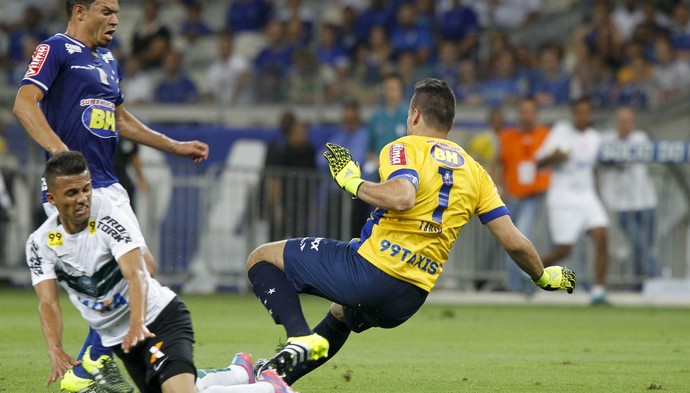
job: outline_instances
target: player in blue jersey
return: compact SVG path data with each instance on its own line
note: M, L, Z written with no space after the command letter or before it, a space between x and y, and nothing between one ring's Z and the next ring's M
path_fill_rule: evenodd
M361 231L361 237L348 243L322 238L301 238L265 244L256 249L248 258L248 274L254 292L276 322L284 326L288 337L286 346L258 370L275 367L291 383L322 364L342 347L351 331L361 332L372 327L392 328L406 321L421 307L443 269L451 248L463 226L476 214L495 236L518 265L543 289L574 291L575 275L567 268L556 266L545 268L532 244L513 224L492 180L483 168L459 146L446 138L455 118L455 97L446 83L436 79L426 79L416 85L407 114L407 135L387 144L380 152L380 183L363 181L359 168L345 148L330 143L324 154L334 178L343 189L366 202L377 207ZM308 293L334 301L324 320L312 330L306 323L297 293Z
M13 111L27 132L46 152L46 157L62 151L73 150L81 152L87 159L95 193L105 196L127 213L135 224L133 236L143 238L126 192L118 182L114 169L114 157L118 138L122 137L173 154L192 158L196 162L204 161L208 156L208 145L198 141L181 142L169 138L147 127L126 109L119 83L122 78L120 66L108 47L117 28L119 7L118 0L65 0L68 22L65 33L56 34L38 45L17 94ZM83 363L90 372L86 372L82 366L75 367L68 376L77 378L93 378L93 373L113 391L131 391L115 368L111 352L100 344L100 338L92 330L82 351L90 350ZM144 255L149 271L154 273L155 261L147 250ZM54 213L49 204L44 203L47 212Z

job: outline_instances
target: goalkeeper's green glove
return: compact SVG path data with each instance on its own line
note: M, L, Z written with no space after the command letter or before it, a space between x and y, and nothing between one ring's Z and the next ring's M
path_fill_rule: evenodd
M555 266L545 267L543 275L538 280L534 281L536 285L547 291L566 290L569 294L574 291L576 283L576 276L574 272L567 267Z
M322 155L327 159L331 175L339 186L356 197L358 189L364 181L361 178L361 171L357 163L353 161L350 152L345 148L336 144L326 143L327 150Z

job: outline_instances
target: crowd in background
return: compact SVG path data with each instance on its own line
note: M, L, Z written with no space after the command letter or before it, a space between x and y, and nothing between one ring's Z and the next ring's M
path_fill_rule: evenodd
M228 3L223 26L213 27L204 17L204 8L213 5L205 0L145 1L137 2L122 1L122 7L140 7L131 37L121 36L111 46L125 71L123 86L128 102L186 103L215 101L225 105L246 105L258 103L339 103L355 100L363 104L377 103L377 88L384 74L395 71L404 77L406 99L412 93L414 82L431 75L451 83L461 104L497 106L516 103L519 98L532 95L541 106L562 105L579 96L589 95L597 108L624 104L640 108L651 108L686 90L690 82L690 6L678 0L571 1L568 6L585 8L585 18L577 29L549 38L535 48L532 42L513 42L510 33L526 25L541 23L549 14L541 14L543 0L340 0L325 4L296 0L234 0ZM14 12L4 12L0 37L0 67L5 75L3 83L18 85L37 43L57 32L50 28L63 12L55 0L32 0L9 5ZM184 7L182 22L172 25L161 17L161 8Z

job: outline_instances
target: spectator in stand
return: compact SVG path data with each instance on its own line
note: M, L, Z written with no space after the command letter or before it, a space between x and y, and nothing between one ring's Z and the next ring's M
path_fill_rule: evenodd
M518 108L518 126L503 129L499 134L499 155L497 175L497 183L503 187L502 197L508 207L516 227L529 238L535 238L534 229L539 212L543 204L544 196L550 181L550 169L537 169L536 152L548 135L549 131L548 127L539 123L537 102L531 98L525 98L520 101ZM513 263L508 263L509 256L506 260L508 271L508 291L516 291L531 292L534 283L520 270L512 267Z
M202 18L202 4L199 0L194 0L185 6L186 12L186 16L180 29L180 34L185 37L188 43L193 43L200 37L205 37L213 35L215 33Z
M480 28L478 16L472 7L464 5L461 0L452 0L452 5L450 9L441 15L440 30L443 39L451 40L457 42L459 55L462 59L475 56L478 46L478 36Z
M321 66L339 75L344 75L349 65L349 57L346 51L339 43L338 29L335 25L325 24L321 26L317 47L315 49L315 54Z
M459 68L459 81L454 88L454 92L456 96L456 100L458 104L473 105L480 105L483 101L482 88L477 75L477 64L475 60L471 59L466 59L461 61Z
M121 89L128 102L132 104L149 103L153 101L154 97L154 84L149 74L143 71L140 60L136 57L128 57L125 63L125 73L126 77L121 81Z
M312 9L314 9L300 0L279 0L275 6L276 14L276 18L286 24L286 32L288 36L288 41L291 41L295 47L302 47L309 46L312 40L314 33L314 18Z
M347 4L346 6L342 7L340 18L339 30L340 34L340 43L347 53L353 54L356 46L362 42L357 35L356 25L357 25L358 14L356 8Z
M379 108L374 111L368 124L368 159L363 169L363 178L378 179L377 171L379 167L378 152L390 142L406 135L407 129L407 106L403 99L403 81L402 77L399 73L393 72L383 76L382 86L383 104Z
M515 73L514 56L511 51L504 51L498 56L493 68L488 76L486 81L481 85L481 93L484 99L484 104L493 107L516 103L519 98L525 93L524 81L520 80Z
M226 28L236 34L247 32L257 32L265 28L268 24L273 14L273 8L271 2L264 0L235 0L231 2L226 15Z
M144 176L142 164L138 154L139 150L139 145L135 142L122 138L118 142L117 149L114 158L114 168L116 175L124 189L127 191L132 209L136 213L136 204L137 200L136 195L138 190L144 193L148 192L148 184ZM136 185L130 175L130 170L136 177Z
M322 78L318 61L313 53L310 49L305 47L295 51L293 57L293 66L290 71L287 78L288 102L296 104L313 104L316 102L317 90L319 89Z
M313 145L309 142L307 128L305 124L297 119L292 113L288 112L282 115L280 127L281 135L269 145L266 156L266 175L264 176L269 203L270 221L270 240L277 240L286 236L306 236L308 231L308 224L311 220L312 208L314 204L312 196L296 174L299 172L303 177L308 171L316 169L315 155L316 151Z
M375 105L379 96L376 86L381 77L381 70L377 67L371 66L368 61L369 54L367 44L359 44L354 50L351 58L352 62L346 73L344 92L346 98L368 105Z
M521 43L516 46L514 51L515 55L516 73L519 78L530 78L534 72L536 62L534 58L533 54L529 46L525 43ZM563 57L562 52L560 50L561 57Z
M245 104L249 103L250 99L250 95L247 87L251 81L250 66L249 60L243 55L234 51L233 44L233 36L229 33L221 33L218 37L218 57L210 66L207 73L207 94L210 100L219 104L225 107L237 105L238 103Z
M542 7L542 0L502 0L498 1L494 1L490 9L492 23L492 27L503 29L516 29L536 19Z
M670 34L671 42L675 50L677 59L686 61L690 61L690 10L688 5L680 2L673 7L672 18L670 28Z
M173 51L169 51L165 56L163 64L163 77L159 82L156 88L155 97L157 102L175 104L191 103L199 101L200 97L197 87L191 79L187 76L182 67L182 56L179 52Z
M163 64L164 59L171 48L172 35L170 29L159 19L158 6L156 0L142 0L144 20L137 24L132 38L131 51L132 55L138 57L141 64L144 70L149 70L155 68L160 68Z
M590 23L580 28L576 33L579 38L588 45L591 54L600 57L605 60L610 67L617 68L621 62L621 49L624 43L622 36L611 17L611 12L609 4L605 2L598 2L593 6L592 19Z
M631 257L633 261L633 270L637 279L641 281L645 278L656 277L658 273L654 246L657 197L654 185L648 173L648 166L643 163L605 165L600 174L600 179L602 198L608 207L616 213L620 228L628 239L632 248ZM605 133L602 138L602 143L622 143L637 144L649 142L646 132L636 128L634 111L628 107L622 107L617 110L616 117L616 129ZM641 286L636 284L635 288L639 290Z
M418 0L414 2L415 8L416 21L418 26L433 32L437 23L436 18L436 4L435 0Z
M655 54L656 64L653 65L653 77L655 89L658 95L659 103L662 103L679 94L686 92L690 84L690 66L688 62L675 59L673 49L670 42L664 38L658 38L655 44Z
M618 85L616 88L616 105L622 105L631 106L642 109L648 109L656 106L657 102L653 76L653 68L645 58L640 55L632 59L629 64L619 70L618 77Z
M357 27L356 27L358 39L361 41L366 41L370 35L372 29L376 26L382 26L386 32L390 32L395 25L396 15L392 7L387 7L385 0L371 0L370 7L362 11L357 19Z
M254 61L254 71L256 76L255 80L256 84L255 90L256 98L259 103L270 103L281 102L286 99L288 86L286 80L289 73L293 65L293 56L294 48L287 44L285 40L285 27L283 23L277 20L271 20L268 25L265 32L267 44L267 47L260 51Z
M393 55L393 48L386 30L383 25L376 25L371 28L368 40L368 49L367 64L371 67L379 70L379 76L381 76L392 69L391 62Z
M426 63L432 54L434 43L433 35L430 28L419 26L416 20L417 17L414 5L409 3L404 3L399 6L397 13L396 26L393 30L391 36L391 40L395 54L398 55L402 52L414 52L420 65Z
M601 57L597 56L587 57L584 62L577 65L571 80L571 98L582 97L591 97L592 104L599 108L604 108L611 107L614 103L616 99L614 90L615 84L615 77L613 71Z
M459 79L459 75L458 71L459 67L459 58L457 50L457 47L453 41L448 40L444 40L439 44L438 56L438 60L433 68L432 74L435 78L446 81L451 88L457 86Z
M631 39L635 28L645 18L641 7L637 0L622 0L616 6L612 14L612 19L625 42Z
M396 65L397 72L401 75L403 82L403 101L407 102L411 99L414 92L414 87L417 82L425 77L429 73L424 65L419 63L416 53L411 51L404 51L399 53Z
M8 45L7 52L10 62L23 72L27 70L25 66L31 59L31 55L33 51L28 52L28 58L26 48L36 42L40 43L49 37L49 35L43 24L43 15L38 7L33 5L29 5L24 8L22 19L8 31ZM20 77L17 82L22 79Z
M539 69L535 71L530 84L531 95L533 95L538 105L545 106L561 105L569 103L570 97L570 75L562 68L562 48L556 45L547 45L540 49L539 58Z
M488 54L486 64L486 69L490 70L494 68L498 58L506 51L512 51L512 48L509 42L507 33L503 31L496 30L490 33L489 42Z

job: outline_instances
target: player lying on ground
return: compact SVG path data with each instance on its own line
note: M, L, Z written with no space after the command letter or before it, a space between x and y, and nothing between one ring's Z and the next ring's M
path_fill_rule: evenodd
M145 243L129 235L134 224L109 199L91 195L91 178L84 158L78 151L57 153L47 163L44 171L48 189L47 200L58 209L27 240L26 253L33 284L39 300L39 312L51 362L51 373L46 383L52 382L79 363L62 349L62 316L58 294L58 283L66 290L71 301L85 319L102 337L103 345L112 349L123 362L136 386L142 393L157 392L198 392L195 380L197 374L192 355L194 335L190 314L185 305L172 290L163 286L148 273L140 251ZM255 382L251 357L239 353L228 368L200 373L199 391L214 393L228 392L267 393L292 391L275 372L261 372L258 383L242 386L226 386L233 384ZM84 386L72 387L79 392L105 392L105 388L95 381L87 380Z
M340 350L351 332L361 332L372 327L392 328L406 321L420 308L442 271L451 248L463 226L476 214L499 241L516 263L542 289L573 291L576 279L572 270L558 266L544 267L531 242L516 229L491 179L482 167L460 147L446 138L455 118L455 97L446 83L436 79L427 79L417 84L409 106L407 121L408 135L389 144L380 152L380 184L360 179L360 170L346 149L330 144L324 154L335 180L343 189L377 208L361 231L361 238L346 243L326 238L291 239L262 245L252 252L248 259L247 268L253 291L277 323L284 325L288 338L288 344L262 368L276 368L289 384L322 364ZM307 325L297 293L308 293L334 301L326 316L313 330Z

